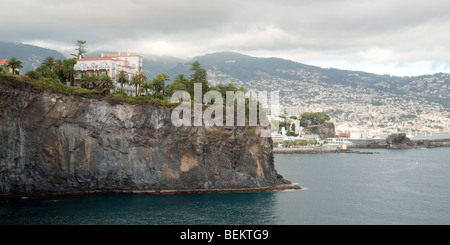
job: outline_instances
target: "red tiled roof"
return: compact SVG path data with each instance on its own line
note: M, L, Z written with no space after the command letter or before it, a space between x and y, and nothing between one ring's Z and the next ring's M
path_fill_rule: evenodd
M0 65L5 65L9 63L9 60L7 59L2 59L4 60L0 60Z

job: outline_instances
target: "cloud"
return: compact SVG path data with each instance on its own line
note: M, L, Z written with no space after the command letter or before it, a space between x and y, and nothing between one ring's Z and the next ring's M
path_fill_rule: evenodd
M356 64L364 64L369 70L372 63L375 71L384 65L389 69L399 63L413 63L428 62L436 65L423 67L423 72L431 71L432 66L448 69L450 62L450 37L447 33L450 28L450 2L437 0L420 1L416 0L377 0L343 1L325 0L278 1L262 0L237 1L197 0L177 1L173 0L91 1L84 0L74 1L39 0L35 1L17 0L2 6L3 19L15 19L0 24L1 39L5 41L17 41L44 45L62 51L73 48L77 39L86 40L90 50L118 50L181 57L190 57L210 52L229 50L253 55L282 57L306 63L323 62L350 68Z

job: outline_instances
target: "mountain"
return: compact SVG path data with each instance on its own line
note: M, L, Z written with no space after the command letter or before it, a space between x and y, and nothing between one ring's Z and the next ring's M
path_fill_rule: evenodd
M257 89L270 90L273 86L281 88L280 92L289 91L282 88L287 86L293 82L297 82L298 88L302 87L301 83L322 84L328 86L338 85L355 89L368 89L380 92L392 93L401 95L411 93L416 93L442 104L445 108L450 108L450 102L448 96L448 91L450 84L450 79L449 74L440 73L432 75L428 75L412 77L401 77L386 75L380 75L359 71L354 71L342 70L331 68L323 68L307 65L292 61L279 58L261 58L253 57L238 53L228 52L219 52L196 57L184 64L179 63L170 70L164 72L174 76L181 74L190 74L190 64L194 61L198 61L208 72L209 81L213 84L230 82L237 83L249 89ZM272 81L269 87L265 86L265 81Z
M165 73L169 75L171 80L172 79L176 77L176 75L181 74L182 73L175 74L176 70L174 68L180 65L182 66L185 61L177 58L166 56L144 56L143 61L143 66L145 71L146 69L148 78L151 79L155 78L158 74Z
M42 64L43 60L47 57L52 56L55 60L67 58L63 54L57 51L49 49L27 44L18 43L4 42L0 41L0 59L9 59L12 57L16 57L20 61L22 61L23 68L19 70L22 75L29 71L35 69Z
M386 75L380 75L364 72L322 68L279 58L260 58L232 52L219 52L196 57L185 63L179 63L170 70L163 71L173 79L178 73L188 75L192 73L189 69L192 62L197 61L207 70L209 82L213 85L230 82L238 86L244 86L247 90L266 91L278 91L281 104L286 107L294 107L298 108L297 112L306 111L324 111L330 114L338 125L349 127L370 127L399 129L408 128L430 130L449 128L450 106L449 90L450 86L450 74L442 73L411 77L401 77Z

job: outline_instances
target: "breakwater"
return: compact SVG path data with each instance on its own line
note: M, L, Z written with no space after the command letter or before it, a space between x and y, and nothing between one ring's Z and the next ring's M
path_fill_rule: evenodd
M400 149L423 148L449 147L450 147L450 138L446 138L444 139L431 139L409 140L401 140L397 142L391 142L386 139L348 139L352 143L347 146L349 148L377 148Z
M307 146L292 148L274 148L272 153L287 153L310 154L333 153L351 153L366 154L377 153L375 152L363 152L352 150L353 149L363 148L374 149L384 148L389 149L401 149L424 148L450 147L450 138L432 139L426 139L410 140L405 134L402 133L398 134L393 134L385 139L346 139L351 142L350 144L340 145Z

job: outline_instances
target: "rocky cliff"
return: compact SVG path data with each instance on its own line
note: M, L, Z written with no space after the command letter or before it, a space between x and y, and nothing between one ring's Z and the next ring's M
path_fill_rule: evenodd
M292 188L290 182L283 179L275 170L271 139L258 136L261 128L231 127L210 128L205 126L199 127L174 127L170 121L172 108L152 104L132 105L121 103L113 105L103 99L92 99L49 92L34 91L30 83L20 82L0 81L0 195L36 195L40 194L102 192L114 191L147 192L205 190L231 190L277 188L275 187Z
M325 122L325 123L317 125L312 125L304 128L304 132L307 134L315 134L319 135L319 138L323 140L323 139L332 138L336 137L335 127L334 123L330 122Z

